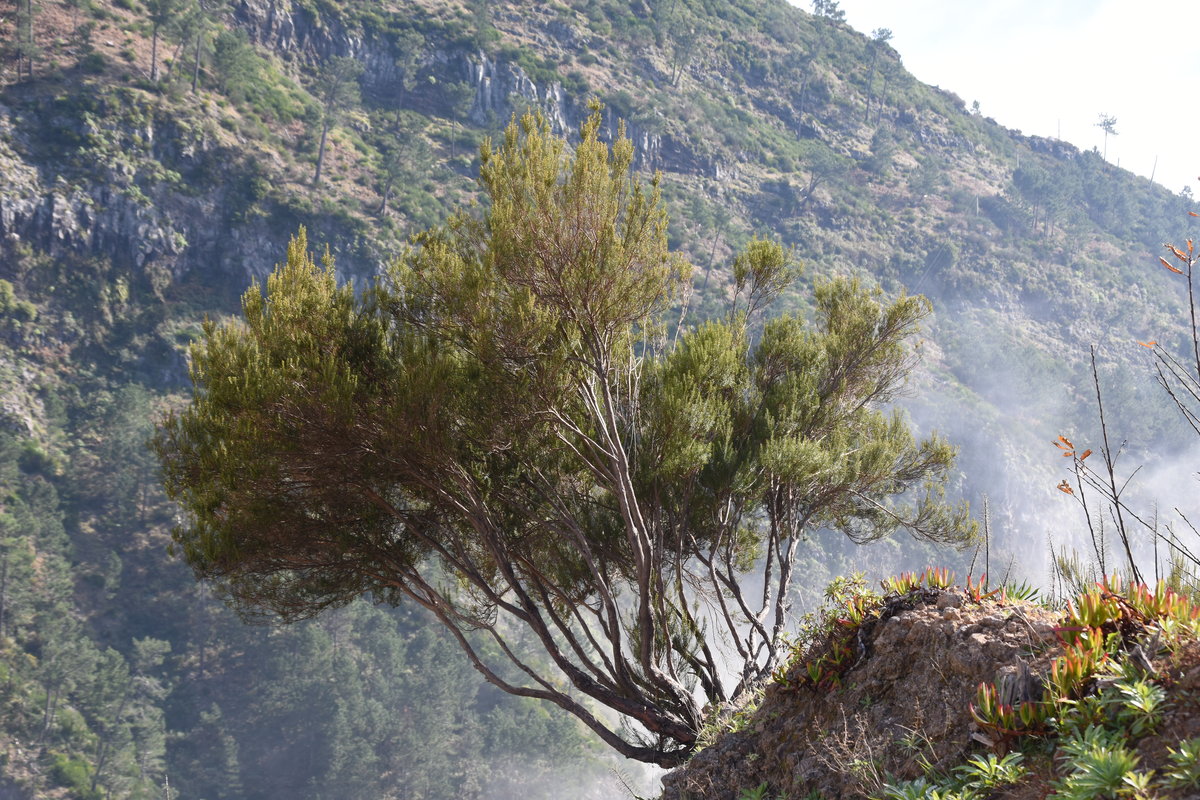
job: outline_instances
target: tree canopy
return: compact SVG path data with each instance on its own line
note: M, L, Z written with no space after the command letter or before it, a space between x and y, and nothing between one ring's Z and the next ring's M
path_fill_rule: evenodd
M668 312L690 269L667 245L667 221L655 179L644 187L632 176L633 147L622 131L610 146L601 140L599 113L586 120L573 151L539 117L527 116L481 150L480 188L488 201L427 232L365 293L337 283L331 259L315 263L302 230L265 286L246 291L241 321L208 325L192 352L193 399L162 422L156 441L167 489L187 513L174 541L198 577L215 582L244 615L300 619L364 595L386 603L416 602L438 617L485 679L511 693L548 700L573 713L624 756L673 767L693 751L705 704L732 702L765 679L783 656L793 564L806 535L826 527L866 542L905 527L918 537L958 543L973 533L964 507L947 507L940 492L954 451L938 436L917 440L900 414L885 411L913 363L907 342L930 307L920 296L887 300L850 279L817 282L812 321L795 314L771 319L755 335L752 322L794 278L788 255L775 243L755 240L736 260L729 315L667 336Z

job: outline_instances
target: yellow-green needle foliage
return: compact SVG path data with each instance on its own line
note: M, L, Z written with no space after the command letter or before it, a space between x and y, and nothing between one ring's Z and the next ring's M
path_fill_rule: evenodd
M667 222L655 181L645 188L631 177L632 145L621 134L611 147L601 141L598 112L585 123L573 152L535 116L510 125L501 143L482 147L480 186L487 202L422 235L373 289L359 296L311 259L302 233L266 286L246 292L243 321L208 328L192 353L193 398L188 408L164 421L157 441L168 489L188 514L175 542L198 576L216 582L243 613L299 618L365 594L386 602L416 601L447 626L477 670L506 691L549 700L575 714L622 754L671 767L692 751L706 704L733 701L769 676L781 657L793 563L807 531L837 528L860 542L906 527L921 537L957 542L972 532L963 509L947 509L938 492L954 453L940 438L917 441L899 416L881 412L911 366L906 340L929 309L923 298L885 299L849 280L818 284L815 320L775 318L753 342L746 324L792 280L788 257L775 243L755 241L736 262L733 312L666 342L666 312L689 274L688 265L667 247ZM753 596L741 589L750 570L758 571ZM617 713L599 717L591 711L596 701Z

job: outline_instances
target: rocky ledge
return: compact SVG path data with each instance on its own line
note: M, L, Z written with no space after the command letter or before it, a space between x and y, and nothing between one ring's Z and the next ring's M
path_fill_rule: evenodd
M817 791L822 798L862 798L878 787L884 778L915 778L925 762L941 768L960 763L969 750L979 748L969 706L979 684L1043 671L1061 650L1055 632L1057 613L1032 603L973 603L960 591L924 591L889 600L879 618L863 625L860 654L853 666L841 676L841 688L830 690L797 684L794 689L772 684L746 724L722 737L664 779L663 800L729 800L765 783L770 797L804 798Z

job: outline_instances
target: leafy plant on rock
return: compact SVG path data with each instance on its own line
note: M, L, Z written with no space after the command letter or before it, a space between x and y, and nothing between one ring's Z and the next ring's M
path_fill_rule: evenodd
M978 754L971 756L966 763L955 768L954 772L962 782L965 789L987 793L1000 787L1017 782L1026 774L1026 769L1023 765L1024 756L1019 752L1012 752L998 757L994 752L984 755Z
M1151 774L1137 771L1139 757L1126 747L1123 737L1098 726L1092 726L1069 736L1059 744L1059 752L1071 770L1059 783L1055 796L1068 800L1090 800L1113 797L1142 797L1148 794Z
M826 589L825 602L821 608L803 617L799 637L791 642L789 655L771 676L775 684L787 689L795 689L805 685L811 688L840 688L842 674L851 667L859 655L857 639L864 622L878 617L881 606L881 596L867 588L863 574L857 573L851 576L835 578Z
M1171 788L1186 789L1194 789L1200 787L1200 738L1193 738L1179 743L1178 749L1168 747L1169 757L1169 768L1164 774L1165 781Z

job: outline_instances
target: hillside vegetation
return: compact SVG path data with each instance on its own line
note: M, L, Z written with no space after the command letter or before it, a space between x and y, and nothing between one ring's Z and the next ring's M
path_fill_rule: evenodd
M581 796L605 768L586 735L561 715L490 692L420 613L355 605L315 622L278 630L244 626L166 554L172 515L143 442L188 381L184 353L206 316L226 317L251 279L267 275L300 225L334 254L343 276L362 285L417 232L475 196L478 145L520 111L539 108L559 133L575 132L591 97L604 102L608 136L624 118L642 171L660 170L671 217L670 241L696 265L685 325L726 311L732 254L756 235L782 240L813 275L856 274L884 287L927 294L935 308L909 406L919 426L936 426L961 446L959 492L992 497L992 559L1044 549L1045 520L1062 501L1047 438L1090 435L1087 343L1100 342L1100 368L1121 433L1137 446L1168 452L1181 437L1140 369L1138 338L1178 349L1184 341L1182 285L1155 260L1162 242L1186 238L1190 200L1105 163L1100 154L1010 131L907 73L887 41L771 0L575 0L565 3L285 0L179 3L162 0L41 0L0 18L0 406L0 789L19 797L151 797L184 797ZM927 560L925 551L886 544L868 554L817 540L804 558L804 600L851 562L873 567ZM779 306L804 309L805 286Z

